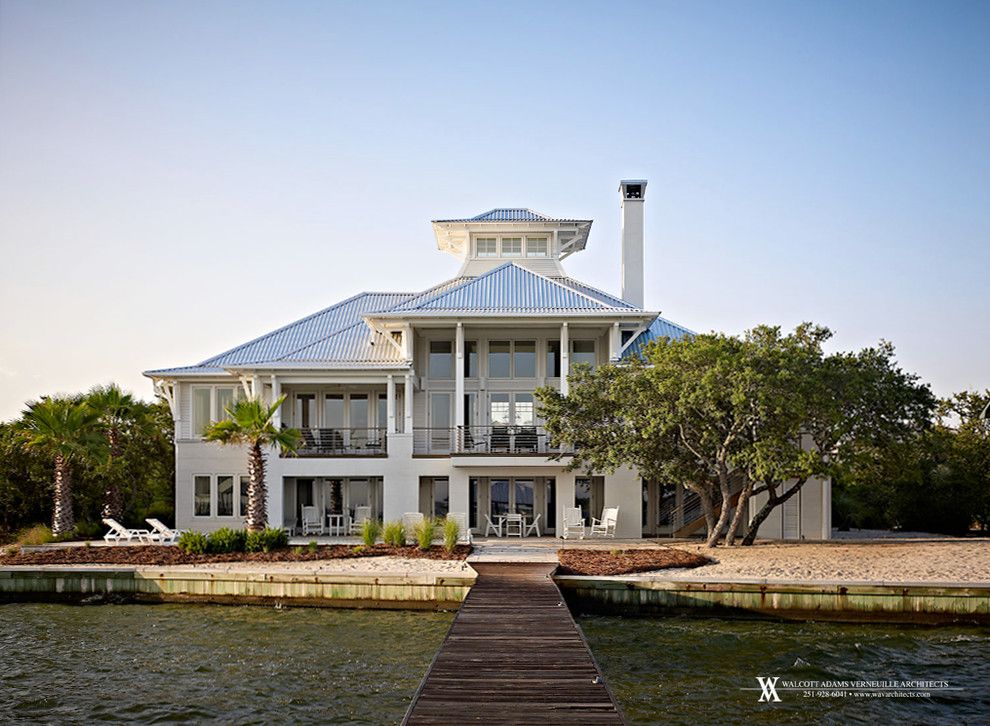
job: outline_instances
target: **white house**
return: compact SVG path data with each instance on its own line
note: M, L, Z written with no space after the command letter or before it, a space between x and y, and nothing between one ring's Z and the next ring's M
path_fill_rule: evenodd
M580 505L588 522L605 507L619 506L617 536L691 533L704 527L698 502L678 488L644 481L631 469L595 477L565 470L535 413L533 390L546 384L566 391L568 368L576 362L597 365L635 355L654 336L683 337L690 332L644 308L643 239L646 181L621 182L622 293L616 297L567 276L561 262L586 248L592 221L548 217L528 209L495 209L475 217L433 221L438 248L463 260L458 276L419 293L368 292L357 295L195 365L146 372L173 409L176 445L176 526L205 531L240 524L246 504L246 456L242 450L201 441L200 433L238 395L287 396L279 422L302 430L306 445L297 456L269 456L269 521L295 528L305 504L353 515L357 506L369 506L374 516L392 521L413 510L435 515L467 511L472 528L484 532L487 516L516 512L537 521L542 534L554 534L565 507ZM762 536L819 539L829 537L830 483L813 481L763 525Z

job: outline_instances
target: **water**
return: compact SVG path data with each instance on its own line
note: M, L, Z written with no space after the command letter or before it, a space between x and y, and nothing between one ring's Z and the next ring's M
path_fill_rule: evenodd
M391 724L399 721L444 636L454 615L439 613L182 605L109 605L85 607L47 604L0 605L0 720L4 723L91 724L101 722L161 722Z
M638 724L771 723L818 724L990 724L990 630L974 628L930 628L877 625L802 624L741 621L583 617L578 620L628 720ZM758 703L761 691L740 691L740 687L757 688L756 675L798 680L944 680L964 691L946 692L928 699L872 699L803 697L801 693L780 693L781 703Z

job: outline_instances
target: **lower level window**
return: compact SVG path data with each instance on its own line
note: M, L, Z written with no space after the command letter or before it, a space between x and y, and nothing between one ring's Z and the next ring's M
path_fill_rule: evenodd
M218 507L217 516L222 517L232 517L234 514L234 476L218 476L217 481L217 486L218 492L217 503Z
M211 513L211 476L196 476L194 479L194 515L208 517Z
M246 476L240 476L240 516L245 518L248 514L248 503L249 499L248 494L249 490L250 478Z

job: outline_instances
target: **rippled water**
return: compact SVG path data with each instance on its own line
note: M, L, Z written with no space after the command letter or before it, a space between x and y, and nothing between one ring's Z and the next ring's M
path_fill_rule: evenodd
M990 723L990 630L974 628L928 628L875 625L804 624L735 621L671 619L630 619L614 617L581 617L579 622L629 721L641 724L769 723L978 724ZM964 690L922 700L906 699L804 698L798 693L781 693L782 703L758 703L760 692L739 689L757 687L756 675L798 680L944 680Z
M47 604L0 605L0 721L6 723L174 722L388 724L399 721L453 618L450 614L374 611L180 605L108 605L85 607Z

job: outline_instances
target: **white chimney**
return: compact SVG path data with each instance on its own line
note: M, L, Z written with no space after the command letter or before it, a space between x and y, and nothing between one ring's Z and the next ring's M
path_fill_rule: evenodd
M622 180L619 188L621 199L621 298L626 301L640 308L644 307L644 207L646 180Z

